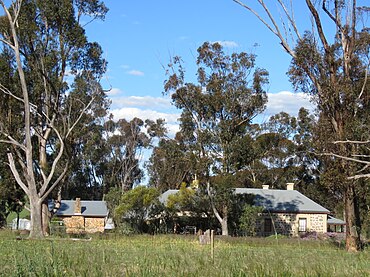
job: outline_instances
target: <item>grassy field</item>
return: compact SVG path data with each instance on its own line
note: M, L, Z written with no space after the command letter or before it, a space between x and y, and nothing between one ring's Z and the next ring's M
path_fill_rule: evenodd
M309 241L294 239L230 238L226 239L216 238L213 259L209 245L199 245L197 238L193 236L162 236L94 237L90 240L81 240L75 241L65 238L52 238L40 241L22 240L16 240L16 235L2 230L0 234L0 276L370 276L370 253L369 249L357 254L349 254L333 243L320 241Z

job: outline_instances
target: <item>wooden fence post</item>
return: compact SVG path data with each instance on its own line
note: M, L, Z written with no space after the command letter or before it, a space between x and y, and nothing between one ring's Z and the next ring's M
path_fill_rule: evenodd
M214 230L211 230L211 243L210 241L211 249L211 256L213 262L214 260Z

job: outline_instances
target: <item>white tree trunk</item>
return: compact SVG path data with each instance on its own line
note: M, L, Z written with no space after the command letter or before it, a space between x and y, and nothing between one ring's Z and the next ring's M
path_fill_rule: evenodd
M31 223L31 229L29 237L35 239L39 238L43 238L44 236L42 228L42 202L40 198L36 195L28 195L30 202Z
M228 222L227 217L225 217L221 220L220 224L221 222L222 234L223 236L227 236L229 235L228 232Z

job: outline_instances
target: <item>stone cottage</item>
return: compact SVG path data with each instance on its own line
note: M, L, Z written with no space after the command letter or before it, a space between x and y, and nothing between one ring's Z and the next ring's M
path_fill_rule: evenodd
M109 212L105 201L91 201L81 200L80 198L76 198L76 200L62 200L60 207L56 212L55 216L62 219L66 228L66 232L71 234L92 233L104 232L108 217Z
M293 183L288 183L286 190L269 189L266 185L262 189L250 188L235 188L235 194L248 194L253 196L253 205L263 207L263 212L260 216L257 222L257 234L261 236L267 236L275 234L275 233L284 235L297 236L301 233L312 232L323 233L327 233L327 222L330 211L294 189Z
M262 207L263 211L260 215L257 221L257 236L268 236L276 233L279 234L293 236L299 236L299 234L308 232L327 233L328 217L330 211L294 189L294 183L288 183L286 190L269 189L269 187L264 185L262 189L252 188L235 188L233 192L237 195L248 195L252 197L253 201L253 205ZM169 190L160 195L159 201L165 204L169 196L178 192L178 190Z

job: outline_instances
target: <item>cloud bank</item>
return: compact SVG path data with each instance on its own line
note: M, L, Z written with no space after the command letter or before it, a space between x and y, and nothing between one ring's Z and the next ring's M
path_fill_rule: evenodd
M238 43L237 43L234 41L216 41L213 43L218 43L222 46L226 48L234 48L239 47Z
M123 118L130 120L136 117L143 119L143 120L148 119L155 120L160 118L165 120L168 131L170 136L174 136L179 129L179 124L178 119L180 116L181 112L173 107L169 98L164 97L142 96L119 96L122 92L118 89L112 89L111 92L112 108L110 111L114 116L115 121L116 120ZM268 93L268 101L265 111L254 120L257 122L263 122L268 120L273 115L281 112L282 111L286 112L293 116L297 116L299 110L302 106L312 112L315 107L310 101L308 96L303 93L294 93L287 91L282 91L278 93Z

